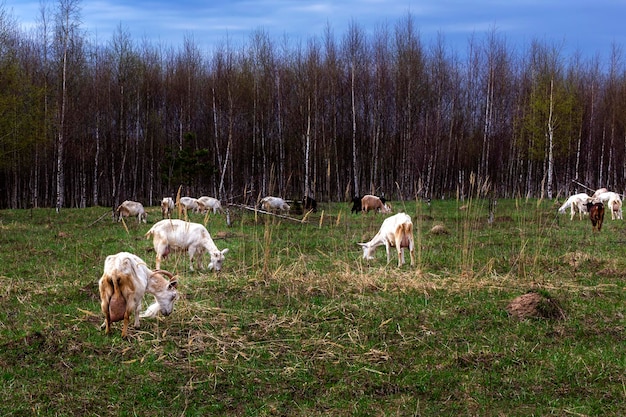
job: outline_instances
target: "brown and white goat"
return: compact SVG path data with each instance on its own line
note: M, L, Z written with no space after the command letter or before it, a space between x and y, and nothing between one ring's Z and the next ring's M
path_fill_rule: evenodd
M196 200L198 205L200 213L205 213L211 209L215 215L219 211L220 213L224 211L219 200L215 198L206 196L201 197Z
M267 196L260 201L261 209L270 212L287 212L290 210L290 206L286 202L284 199L277 197Z
M604 217L604 204L599 201L590 199L586 205L592 225L592 231L601 231L603 221Z
M156 223L146 234L146 239L153 235L153 246L156 253L156 268L159 269L162 260L167 257L171 251L187 251L189 256L190 264L190 270L193 271L193 262L195 258L198 269L202 269L202 255L206 252L210 253L211 261L207 269L211 270L220 271L226 254L229 250L227 248L220 251L215 244L206 228L202 224L189 222L178 219L165 219Z
M363 259L369 260L374 259L373 253L378 246L385 245L388 264L390 261L390 247L395 247L398 255L398 267L402 266L405 262L404 257L404 249L408 248L410 253L411 263L412 267L414 264L414 249L413 226L410 216L405 213L399 213L385 219L382 224L378 232L369 242L363 243L357 243L363 248Z
M122 336L126 337L128 333L128 326L131 314L134 314L134 327L138 328L140 324L140 317L153 317L160 313L166 316L172 313L175 300L179 297L176 289L177 281L172 279L172 274L166 271L150 270L142 259L135 255L127 252L121 252L114 255L107 256L104 263L104 272L99 281L99 290L101 301L101 309L105 318L104 324L106 334L110 333L111 323L123 320ZM146 292L155 296L155 301L143 314L139 313L143 297Z
M161 202L161 205L162 219L166 218L170 218L175 208L175 204L173 199L170 197L164 197Z
M372 195L366 195L361 198L361 206L362 212L366 213L371 210L373 210L376 212L387 213L391 213L391 209L390 205L385 202L380 198L376 196Z
M580 193L570 196L566 201L559 209L559 213L564 213L567 208L571 209L570 210L570 221L574 218L576 213L580 214L578 218L582 220L582 215L587 213L587 203L590 198L586 193Z
M123 217L137 217L138 223L147 223L147 214L142 204L134 201L127 200L121 204L117 208L114 214L117 221L121 221Z

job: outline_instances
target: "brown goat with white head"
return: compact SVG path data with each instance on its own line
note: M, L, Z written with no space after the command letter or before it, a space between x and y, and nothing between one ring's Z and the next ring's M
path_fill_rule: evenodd
M101 301L101 309L105 317L104 327L105 325L107 335L110 331L111 323L123 320L122 336L126 337L128 333L128 326L131 314L134 314L134 327L138 328L140 324L140 317L153 317L160 313L166 316L172 313L174 303L178 296L176 280L171 280L172 274L166 271L150 270L142 259L135 255L127 252L121 252L114 255L107 256L104 263L104 272L99 281L99 290ZM154 295L155 301L143 314L139 313L143 297L145 293Z
M373 253L378 246L385 245L387 257L387 263L390 263L390 247L395 247L398 255L398 267L404 265L404 248L408 248L410 253L411 263L412 267L414 264L414 249L413 226L410 216L405 213L399 213L385 219L382 224L378 233L367 243L357 243L363 248L363 259L369 260L374 259Z

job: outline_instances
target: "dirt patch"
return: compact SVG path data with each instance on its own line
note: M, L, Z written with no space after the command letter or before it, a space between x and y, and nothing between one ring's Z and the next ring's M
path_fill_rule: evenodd
M520 319L533 318L558 319L565 319L565 314L559 302L548 295L532 291L513 299L507 306L506 309L509 314Z

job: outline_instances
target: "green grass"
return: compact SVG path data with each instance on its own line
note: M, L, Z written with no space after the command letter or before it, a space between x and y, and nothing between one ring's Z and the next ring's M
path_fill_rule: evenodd
M607 219L601 233L591 233L591 223L556 214L557 202L530 200L499 200L493 223L488 222L488 201L475 199L463 211L459 201L392 202L395 211L403 209L413 217L417 247L417 266L397 268L395 255L387 266L383 247L378 249L374 262L363 262L357 243L369 240L378 231L383 215L350 215L350 204L325 204L304 223L267 217L248 211L232 210L232 227L227 227L224 216L192 216L192 220L206 223L219 248L229 247L222 274L188 271L188 257L175 255L161 265L179 276L180 297L171 316L142 320L140 329L131 328L129 339L121 339L121 323L116 323L110 336L103 333L97 286L105 256L121 251L132 251L154 266L154 252L144 234L160 216L158 208L149 208L149 225L112 223L107 208L71 209L57 214L51 209L0 211L0 416L56 415L314 416L567 415L626 415L625 291L624 222ZM531 289L554 298L565 311L565 319L517 319L507 315L507 303ZM434 225L445 226L446 233L431 233Z

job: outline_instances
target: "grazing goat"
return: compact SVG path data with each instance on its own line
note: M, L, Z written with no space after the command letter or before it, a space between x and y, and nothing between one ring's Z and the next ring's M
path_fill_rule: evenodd
M622 212L622 201L619 194L612 192L606 191L596 196L596 198L591 197L593 201L601 201L603 204L604 202L611 212L611 220L619 219L623 219Z
M352 205L351 213L358 213L362 211L361 201L361 197L357 196L356 196L352 199L353 207Z
M604 217L604 207L603 203L593 200L589 200L586 205L592 225L592 231L601 231L603 221Z
M142 204L134 201L127 200L120 204L115 211L114 216L117 220L117 221L121 221L123 217L137 217L138 223L147 223L147 214Z
M190 210L194 213L195 213L199 212L199 208L198 201L196 198L188 197L181 197L178 203L177 204L182 210L186 215L189 210Z
M195 257L197 268L202 270L202 256L205 251L210 253L211 261L208 266L209 270L214 269L216 272L221 270L225 255L230 250L226 248L220 251L215 244L206 228L202 224L189 222L177 219L166 219L158 222L146 233L146 239L153 235L153 246L156 253L156 268L159 269L162 260L172 251L187 251L189 256L190 264L190 270L193 271L193 262Z
M200 213L205 213L211 208L214 214L216 214L218 210L220 213L224 211L219 200L215 198L206 196L201 197L196 200L198 205Z
M391 213L391 207L382 199L376 196L372 195L366 195L361 198L361 204L362 212L366 213L371 210L375 210L375 212L387 213Z
M317 204L316 200L311 197L307 196L304 196L302 200L302 205L305 210L312 210L313 212L317 212Z
M159 313L166 316L172 313L174 303L178 296L176 280L171 280L172 274L166 271L150 270L142 259L135 255L127 252L121 252L114 255L107 256L104 263L104 272L99 281L99 290L101 301L101 309L105 317L104 325L106 334L110 333L111 323L123 320L122 338L128 335L128 326L131 314L134 314L134 327L138 328L140 324L140 317L152 317ZM155 301L143 314L139 314L143 297L146 292L155 296Z
M161 206L162 218L170 218L175 206L174 200L170 197L164 197L161 202Z
M373 254L376 247L384 244L386 248L387 260L388 264L390 261L390 247L395 247L398 255L398 267L404 265L404 248L409 248L412 267L414 264L414 249L413 226L410 216L405 213L399 213L384 220L377 234L368 243L358 243L363 249L363 259L369 260L374 259Z
M570 208L571 215L569 220L573 220L577 211L579 215L579 219L583 220L582 219L582 215L587 212L586 204L590 197L585 193L581 193L570 196L566 201L559 209L559 213L564 213L567 208Z
M290 210L290 206L281 198L271 196L267 196L260 201L262 210L270 212L287 212Z

